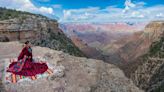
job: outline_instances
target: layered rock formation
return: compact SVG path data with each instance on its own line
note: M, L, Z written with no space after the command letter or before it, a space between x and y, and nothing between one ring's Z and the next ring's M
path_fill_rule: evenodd
M143 92L143 91L137 88L132 82L132 81L125 77L125 76L121 70L115 66L110 64L105 63L99 60L89 59L78 57L71 56L62 52L56 51L48 48L40 47L33 47L33 49L34 57L38 56L43 57L47 60L46 61L53 65L55 67L62 66L66 69L62 70L64 71L64 75L60 76L53 75L46 79L46 78L37 79L37 80L30 82L31 81L26 81L20 82L16 84L3 84L5 90L9 92L13 91L20 92L71 92ZM22 45L20 43L16 42L11 42L7 43L0 43L0 59L2 67L0 67L2 71L1 70L1 74L3 71L5 74L4 67L3 68L4 64L6 58L11 58L17 56ZM14 49L13 47L14 44Z
M32 44L41 46L46 47L53 48L51 49L59 50L63 51L72 55L79 56L85 56L72 42L69 38L66 37L62 30L58 28L58 22L55 20L50 19L41 15L31 14L32 13L23 12L12 10L1 8L0 19L0 41L20 41L29 40L33 43ZM7 16L3 18L2 16ZM10 15L13 14L13 16ZM15 13L15 17L14 15Z
M163 32L163 22L157 21L155 21L148 24L143 31L137 32L132 35L125 37L119 40L112 43L104 48L104 50L107 52L104 55L105 61L107 61L111 63L113 63L122 67L122 65L125 66L125 64L129 63L133 63L134 60L141 56L145 54L149 51L149 48L151 44L159 39Z
M88 44L84 42L84 41L80 39L76 36L72 37L71 38L72 42L86 55L88 57L96 59L101 59L99 57L101 56L101 52L99 51L95 48L88 46Z
M163 29L163 22L160 22L156 21L158 22L153 22L148 24L145 28L142 34L138 35L138 33L136 36L132 36L130 39L129 37L130 41L127 41L129 42L124 45L126 46L121 47L118 53L119 53L121 58L122 58L126 61L130 61L135 59L140 56L144 54L148 51L151 44L159 39L164 30ZM129 49L126 49L127 48Z
M127 65L126 70L125 69L127 75L132 79L137 86L147 91L148 92L162 92L164 91L163 87L164 89L164 22L160 21L155 21L153 22L152 22L148 25L147 26L145 31L146 37L150 39L148 39L145 41L152 43L150 47L146 53L145 51L145 55L143 55L138 58L129 64Z
M90 51L89 55L87 54L89 53L85 51L85 49L80 49L87 55L90 57L99 59L113 64L120 65L124 64L133 59L139 57L141 53L145 52L144 47L142 49L140 54L140 48L139 50L135 50L136 47L140 45L141 41L137 39L140 39L144 28L147 23L127 23L121 22L123 23L68 23L60 25L60 26L64 31L73 41L77 47L82 48L84 47L83 45L79 45L79 43L83 44L83 42L85 42L87 46L85 46L85 48L88 50L86 51ZM80 39L82 41L77 41L76 39ZM131 49L126 49L126 48L130 48Z

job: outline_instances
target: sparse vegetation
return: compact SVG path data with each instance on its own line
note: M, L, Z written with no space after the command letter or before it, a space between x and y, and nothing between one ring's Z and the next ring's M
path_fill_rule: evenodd
M134 68L133 73L137 68L138 73L140 73L144 72L148 75L144 76L144 74L141 76L140 77L137 81L142 83L140 83L137 85L141 87L148 92L164 92L164 84L163 80L164 74L164 62L163 64L164 56L164 35L162 35L160 39L159 40L159 41L154 42L150 47L149 52L146 54L142 56L138 59L135 61L137 61L135 66L139 66ZM150 76L150 77L149 81L147 81L146 76ZM154 70L157 72L152 72ZM147 69L146 67L147 65ZM151 59L152 58L154 59ZM150 70L152 71L149 71Z
M149 50L146 54L139 57L133 61L129 62L126 66L122 66L125 73L127 77L131 78L136 85L140 88L144 90L146 91L144 92L164 92L164 59L164 34L160 33L160 36L158 36L159 39L157 41L153 42L149 48ZM153 28L150 26L152 29L150 31L152 30L156 30L160 32L162 31L163 33L163 30L162 30L164 26L161 24L160 24L156 26L159 26L154 28ZM155 36L155 33L151 33L154 34ZM160 27L160 29L157 28ZM156 24L155 22L154 25Z
M64 33L56 33L52 30L50 29L48 30L42 30L37 34L39 34L41 38L35 39L36 40L31 40L32 44L41 46L46 47L48 47L52 49L59 50L64 51L62 52L68 53L75 56L85 56L79 49L79 48L75 46L71 40L64 35Z
M6 20L16 18L24 19L28 16L26 15L33 15L33 16L46 18L49 19L47 17L39 14L34 14L27 12L23 11L19 11L11 9L4 8L0 7L0 20Z
M164 92L164 83L156 89L155 90L154 92Z
M158 41L153 43L150 48L149 54L151 57L155 57L164 58L164 37L160 37L162 38Z
M33 15L31 13L19 11L13 10L12 9L0 8L0 20L5 20L15 18L17 18L26 14L29 15Z

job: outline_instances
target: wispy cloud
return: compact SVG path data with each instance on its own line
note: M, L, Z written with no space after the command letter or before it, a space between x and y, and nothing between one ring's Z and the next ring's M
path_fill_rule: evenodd
M110 6L103 9L102 9L98 7L91 7L79 9L75 9L63 10L64 17L59 21L64 22L108 22L125 21L144 21L159 20L164 19L164 15L163 13L164 9L164 5L148 7L145 7L146 3L144 2L133 2L130 0L125 0L125 8L118 8L115 6Z
M94 12L99 11L99 7L89 7L89 8L75 9L63 10L63 14L64 14L63 20L68 20L72 21L70 20L74 21L78 21L79 20L84 21L94 17L94 16L97 17L92 13L96 13Z
M106 8L96 7L90 7L78 9L64 9L64 7L62 5L58 4L53 4L48 7L49 6L37 6L32 3L31 0L0 0L0 7L5 7L19 10L26 11L34 13L38 13L49 16L49 17L53 18L57 15L59 15L60 19L58 20L61 22L108 22L127 21L144 21L159 20L163 20L164 18L164 5L159 5L148 7L144 6L148 3L142 2L134 2L131 0L125 0L124 7L125 8L120 8L116 6L118 5L112 6L107 6ZM38 0L40 1L45 2L49 2L52 0ZM54 10L58 12L56 12L54 14Z

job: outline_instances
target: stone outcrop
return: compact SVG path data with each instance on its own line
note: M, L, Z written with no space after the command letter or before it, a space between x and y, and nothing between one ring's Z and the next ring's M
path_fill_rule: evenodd
M148 40L151 44L148 49L148 50L145 54L145 55L140 56L140 57L133 61L133 63L129 64L127 69L126 72L129 76L134 82L137 86L147 91L148 92L162 92L164 91L163 87L164 87L164 52L164 22L160 21L154 21L156 22L152 22L146 27L145 31L144 31L147 36L145 37L149 37L149 40Z
M137 86L147 91L148 92L158 92L157 90L161 90L159 92L160 92L164 91L164 89L161 89L163 84L164 84L164 79L163 81L164 73L163 75L164 71L164 59L162 58L163 59L159 58L146 58L148 59L144 59L146 60L142 62L144 62L143 64L138 66L137 70L132 74L131 73L131 78Z
M1 15L5 16L5 15L9 17L4 20L0 20L0 41L2 42L15 41L19 41L23 42L26 40L30 40L33 45L37 45L44 47L48 47L52 49L59 50L63 51L72 55L79 56L85 56L73 43L70 39L66 37L66 36L60 28L59 30L58 23L56 20L53 20L41 15L32 14L30 13L17 11L0 8L1 10L0 17ZM12 14L15 14L15 12L17 16L10 18L11 16L6 15L11 13ZM0 18L1 19L1 16Z
M9 92L13 91L20 92L143 92L143 91L139 89L134 85L132 81L125 77L124 73L118 68L116 66L100 61L101 60L90 59L79 57L72 56L68 54L66 54L60 51L56 51L48 48L40 47L33 47L33 50L34 56L39 56L44 58L44 59L55 67L61 69L58 73L51 76L47 78L42 78L31 82L27 81L25 81L15 84L3 84L5 90ZM0 61L2 66L3 66L4 61L5 63L4 58L11 58L16 56L21 48L21 44L17 42L11 42L7 43L1 43L0 47L4 47L0 49ZM1 67L0 68L3 70L4 67ZM11 47L15 44L14 48ZM5 72L5 71L0 71L2 72L0 73Z
M109 60L109 62L113 63L120 66L121 67L126 65L124 64L131 63L133 64L133 61L139 57L147 53L148 52L150 47L152 43L158 41L164 31L164 22L158 21L154 21L152 22L147 25L146 26L144 30L143 31L137 32L132 35L125 38L119 40L112 44L111 43L111 47L108 49L111 50L109 49L116 50L111 53L108 53L106 57L105 55L105 60ZM116 49L111 49L115 47L116 47Z
M164 24L163 22L159 22L158 21L150 23L145 27L145 28L142 34L135 36L137 37L133 36L131 38L133 39L130 41L124 46L120 49L118 53L119 53L121 58L122 58L126 61L129 62L127 61L131 61L144 54L147 53L151 44L156 41L159 40L159 39L161 35L164 32L163 27L164 29ZM126 49L127 48L129 49Z

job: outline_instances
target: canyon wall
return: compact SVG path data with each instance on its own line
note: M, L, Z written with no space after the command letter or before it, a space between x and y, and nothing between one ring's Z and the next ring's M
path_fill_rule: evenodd
M38 14L34 14L26 12L24 12L13 10L2 8L0 8L0 40L1 42L12 41L19 41L23 42L27 40L28 40L34 45L45 47L48 47L53 49L62 51L68 53L72 55L79 56L85 56L74 44L63 32L58 26L58 22L54 19L50 19L44 16ZM4 16L6 17L1 17Z
M164 90L164 22L162 21L155 21L146 26L145 31L144 31L147 38L147 42L151 43L147 51L147 52L144 53L144 55L142 55L136 59L134 60L129 64L127 66L126 74L132 79L137 86L145 90L147 91L145 92L163 92Z

